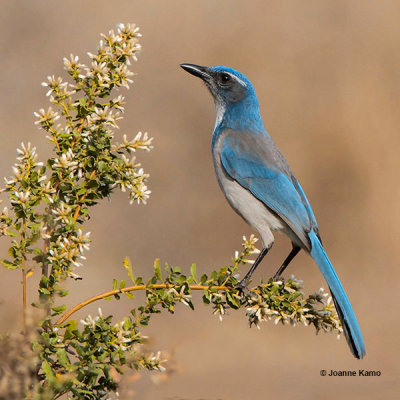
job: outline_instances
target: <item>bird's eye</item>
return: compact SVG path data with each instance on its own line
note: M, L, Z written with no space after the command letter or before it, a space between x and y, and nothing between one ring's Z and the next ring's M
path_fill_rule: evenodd
M220 80L222 84L226 84L230 82L231 80L231 76L229 74L223 73L222 73L220 77Z

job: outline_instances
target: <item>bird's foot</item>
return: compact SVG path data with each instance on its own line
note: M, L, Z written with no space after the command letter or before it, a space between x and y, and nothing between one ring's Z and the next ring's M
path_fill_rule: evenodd
M245 278L243 279L235 285L235 287L240 293L241 294L249 294L249 292L250 292L248 288L249 280Z

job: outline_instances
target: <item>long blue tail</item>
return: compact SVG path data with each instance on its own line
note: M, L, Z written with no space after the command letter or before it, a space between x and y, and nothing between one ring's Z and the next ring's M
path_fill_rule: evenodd
M345 336L349 346L354 356L359 359L363 358L366 353L363 338L356 318L349 300L339 279L321 243L313 231L309 233L312 248L310 253L318 266L330 289L338 315L342 324Z

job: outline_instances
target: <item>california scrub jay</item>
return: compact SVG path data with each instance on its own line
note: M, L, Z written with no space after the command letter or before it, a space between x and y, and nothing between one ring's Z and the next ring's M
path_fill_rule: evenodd
M286 160L265 129L260 114L258 100L253 86L247 77L239 72L227 67L206 67L190 64L181 64L182 69L203 80L213 96L216 109L216 121L212 139L212 153L218 182L226 198L235 211L249 224L257 230L262 238L263 248L252 267L240 283L242 287L246 285L254 271L272 246L274 241L273 231L283 231L292 241L292 250L274 276L276 280L301 249L309 253L316 263L327 282L349 346L354 356L359 359L366 354L362 335L351 305L342 285L322 245L317 222L310 205L303 190L293 174Z

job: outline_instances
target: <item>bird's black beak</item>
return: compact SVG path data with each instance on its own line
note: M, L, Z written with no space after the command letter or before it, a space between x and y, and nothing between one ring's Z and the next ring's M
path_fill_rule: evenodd
M180 65L184 70L193 75L199 77L204 80L206 81L210 78L209 69L208 67L201 66L193 64L189 64L185 63L184 64L180 64Z

